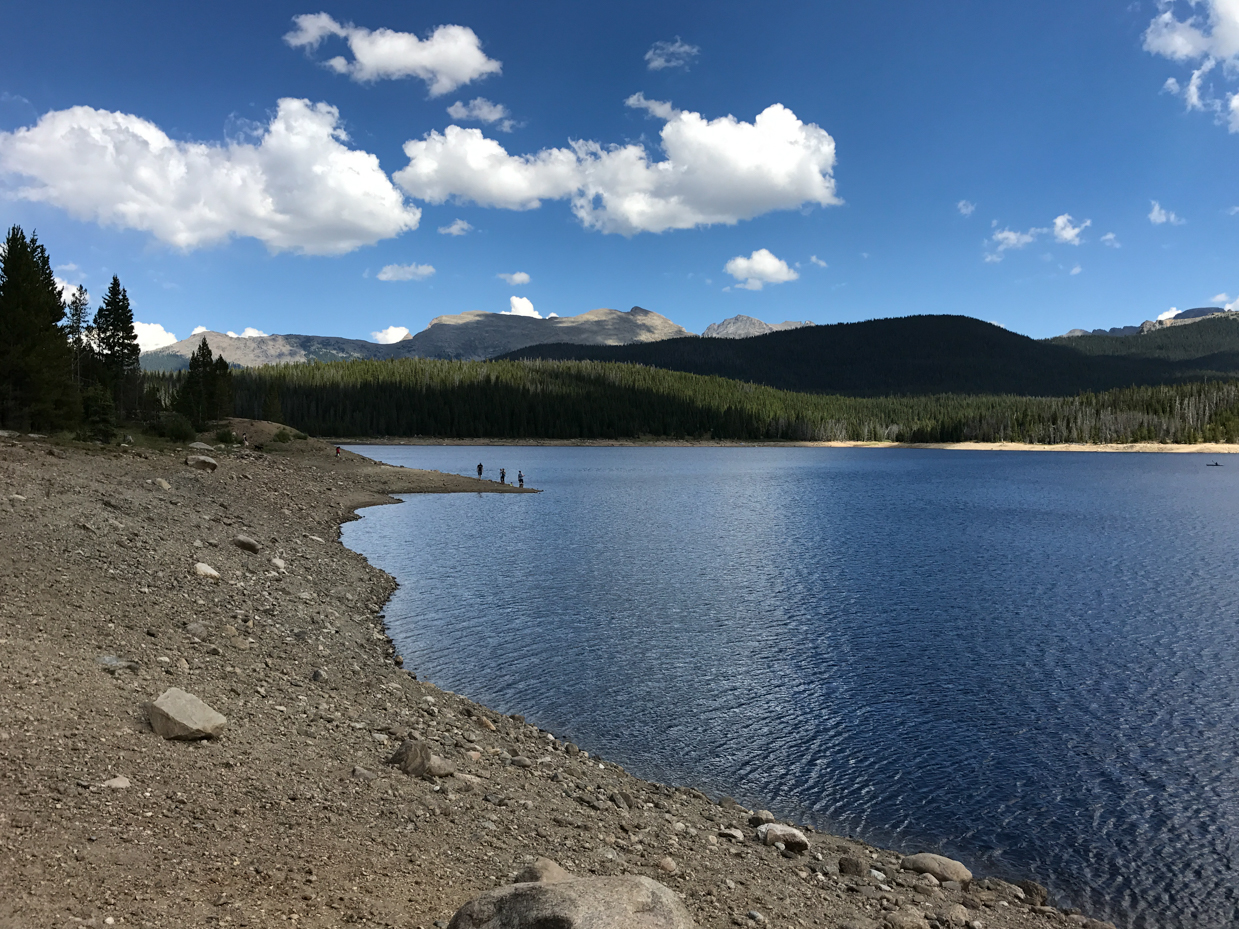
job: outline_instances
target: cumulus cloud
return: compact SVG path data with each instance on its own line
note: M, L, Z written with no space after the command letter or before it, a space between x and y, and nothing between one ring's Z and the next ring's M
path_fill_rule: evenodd
M206 326L198 325L191 331L191 335L197 335L209 331Z
M815 265L824 268L828 267L828 263L822 260L815 255L810 255L810 262Z
M1204 83L1204 79L1219 63L1223 64L1223 74L1230 79L1239 73L1239 2L1233 0L1166 0L1158 0L1162 11L1151 22L1144 35L1144 46L1147 51L1181 63L1200 62L1193 70L1186 86L1172 76L1163 84L1163 91L1184 97L1186 109L1212 112L1216 122L1228 121L1230 132L1239 132L1239 94L1227 93L1220 99ZM1187 14L1182 20L1177 14L1181 11Z
M1077 264L1070 270L1069 274L1072 276L1082 273L1082 269L1081 265Z
M478 129L451 126L405 143L409 164L392 176L411 196L436 204L452 200L514 210L537 209L543 200L570 198L574 214L585 227L625 235L734 223L776 210L796 208L808 204L838 205L833 175L835 142L823 128L800 121L791 110L778 103L766 108L750 124L729 116L713 119L635 94L625 102L664 121L659 140L666 160L653 161L642 144L609 145L583 140L525 155L512 155Z
M226 335L235 338L248 338L265 337L269 334L253 327L247 327L239 334L232 331L227 331Z
M515 296L510 296L510 310L504 311L499 315L511 315L528 317L538 319L542 319L541 314L536 311L531 301L527 298Z
M1117 239L1116 235L1112 232L1109 232L1101 236L1100 240L1105 246L1115 248L1121 248L1121 244Z
M677 35L673 41L656 41L644 55L648 70L656 71L671 68L680 68L688 71L690 62L700 54L700 48L684 42Z
M463 219L457 218L450 225L438 227L438 233L453 236L462 236L473 230L473 226Z
M458 101L447 108L447 112L454 119L464 121L476 121L491 124L498 124L494 127L502 132L511 132L516 125L509 112L502 104L496 104L482 97L477 97L465 104Z
M749 257L737 256L728 261L724 267L724 271L740 282L737 287L750 290L761 290L766 283L775 284L797 280L800 276L786 262L778 258L767 249L763 248L754 251Z
M1157 321L1163 321L1175 317L1178 313L1177 307L1172 307L1167 311L1157 316Z
M1181 225L1187 222L1171 211L1163 209L1158 201L1154 200L1151 203L1151 210L1148 216L1149 221L1155 225L1160 225L1168 223L1172 225Z
M1072 225L1073 217L1069 214L1062 214L1054 219L1053 227L1054 238L1058 242L1077 246L1081 243L1080 236L1084 229L1091 225L1091 220L1086 220L1079 225Z
M380 331L371 332L373 340L381 344L391 344L401 341L409 336L410 330L406 327L392 325Z
M986 262L994 263L1002 261L1004 251L1021 249L1035 241L1039 235L1049 232L1048 228L1033 227L1026 232L1006 228L995 231L989 242L995 249L984 256Z
M57 288L59 289L62 301L67 303L73 299L81 289L80 285L73 284L58 275L54 275L54 281Z
M523 271L519 271L514 273L501 273L497 275L498 278L514 286L528 284L531 279L529 274Z
M283 37L288 46L314 51L328 37L344 38L353 56L351 61L340 55L325 61L326 67L359 82L416 77L426 82L431 97L441 96L473 81L501 71L501 63L487 57L482 50L479 38L470 28L456 25L439 25L423 40L415 35L384 28L372 30L349 23L341 24L325 12L294 16L295 28Z
M145 323L134 320L134 327L140 351L145 352L164 347L173 344L179 340L176 335L164 329L163 325L156 323Z
M1231 301L1232 299L1228 293L1222 292L1223 293L1216 294L1211 298L1211 302L1218 304L1225 304Z
M407 265L392 264L384 266L376 277L381 281L390 282L416 280L423 280L435 274L435 269L432 265L411 263Z
M960 200L956 205L957 209L961 215L966 217L972 215L976 208L975 204L967 200Z
M136 116L81 106L47 113L32 126L0 134L0 173L23 179L11 192L20 199L52 204L80 220L149 232L161 241L184 250L218 243L235 236L255 237L273 251L290 251L312 254L342 254L417 227L421 210L407 203L370 153L348 148L336 108L299 99L281 98L276 114L254 142L203 143L175 141L154 124Z

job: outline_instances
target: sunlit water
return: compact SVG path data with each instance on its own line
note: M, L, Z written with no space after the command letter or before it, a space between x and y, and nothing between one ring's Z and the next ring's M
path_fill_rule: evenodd
M1239 545L1239 458L1209 469L1203 456L833 449L756 449L369 447L363 453L392 463L464 473L522 470L541 495L411 495L403 505L371 508L344 530L344 541L401 581L386 616L407 665L441 686L529 720L651 779L695 786L823 828L906 850L935 850L963 860L980 874L1035 878L1050 887L1057 902L1133 927L1230 927L1239 924Z

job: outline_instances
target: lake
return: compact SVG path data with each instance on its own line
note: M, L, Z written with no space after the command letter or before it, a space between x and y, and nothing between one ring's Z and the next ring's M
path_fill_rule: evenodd
M1234 927L1239 919L1239 457L1212 469L1200 455L795 448L352 447L389 463L468 474L523 471L538 495L412 495L400 506L370 508L342 530L345 543L400 580L385 617L406 665L438 685L529 721L652 780L692 786L820 828L906 851L935 850L965 861L979 876L1030 877L1050 887L1055 901L1130 927Z

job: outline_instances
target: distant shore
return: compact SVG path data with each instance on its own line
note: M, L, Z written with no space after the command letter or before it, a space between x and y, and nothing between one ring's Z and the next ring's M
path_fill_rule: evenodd
M752 442L728 440L680 440L660 438L563 440L557 439L448 438L420 437L340 438L324 440L341 445L485 446L605 447L679 447L830 448L927 449L981 451L1169 453L1226 454L1239 453L1239 444L1213 443L1191 444L1135 443L1123 444L1062 444L1048 445L1011 442L993 443L970 442L948 443L911 443L844 441L838 442Z

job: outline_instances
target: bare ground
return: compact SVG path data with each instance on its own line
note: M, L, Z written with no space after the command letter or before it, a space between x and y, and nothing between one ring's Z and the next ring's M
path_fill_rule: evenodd
M519 492L485 480L383 466L314 440L273 443L271 424L237 422L263 450L220 450L214 474L186 468L185 450L158 443L120 450L27 436L0 441L0 927L442 926L471 896L509 880L535 856L549 856L576 874L645 874L681 893L698 926L945 926L965 919L986 927L1101 926L1078 915L1032 906L1018 889L998 881L939 887L899 867L899 855L805 829L812 847L799 857L758 843L746 810L713 802L697 791L643 782L524 723L435 688L402 671L378 615L395 582L338 542L338 527L360 506L392 502L392 492ZM230 718L220 740L167 742L150 730L145 707L170 685L190 691ZM426 739L459 773L433 781L411 778L385 763L401 738ZM255 556L230 544L241 533L264 546ZM862 875L840 876L841 856L863 861ZM194 575L197 561L217 569L219 581ZM105 655L134 664L118 670L99 663ZM129 787L103 786L120 776ZM719 833L739 828L738 841Z

